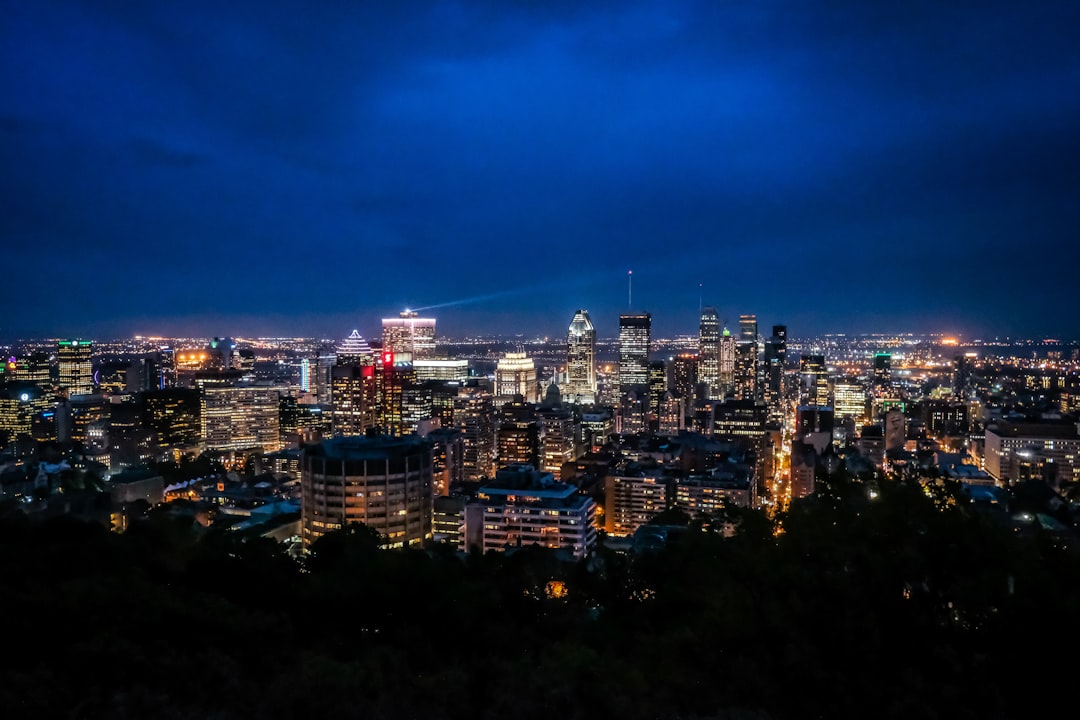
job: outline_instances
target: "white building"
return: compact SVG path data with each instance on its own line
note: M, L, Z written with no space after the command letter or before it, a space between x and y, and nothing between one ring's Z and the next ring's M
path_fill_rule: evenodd
M540 472L530 465L511 465L497 471L495 480L481 488L476 499L465 507L464 549L475 547L482 552L532 545L564 550L579 559L591 553L596 544L597 530L595 526L596 504L590 497L578 494L575 486L555 481L551 473Z

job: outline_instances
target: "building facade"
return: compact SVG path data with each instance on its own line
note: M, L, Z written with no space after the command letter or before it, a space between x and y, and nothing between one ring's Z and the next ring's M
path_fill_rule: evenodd
M562 395L570 404L587 405L594 404L597 399L596 348L596 332L586 310L578 309L573 317L568 330L567 347L566 382Z
M327 533L355 523L362 523L381 534L385 547L395 548L420 546L432 538L433 477L432 443L413 436L400 438L378 437L337 437L304 450L301 473L303 542L308 545Z

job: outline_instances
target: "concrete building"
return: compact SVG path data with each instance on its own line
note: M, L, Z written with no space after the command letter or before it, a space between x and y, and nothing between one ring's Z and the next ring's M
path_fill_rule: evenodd
M1000 421L987 427L985 433L985 469L997 482L1008 483L1017 480L1024 465L1034 460L1054 466L1057 483L1080 481L1080 435L1077 424L1068 423ZM1015 456L1024 453L1018 461Z
M465 544L467 548L476 548L483 552L532 545L565 551L577 559L587 556L595 547L597 536L595 524L596 504L589 496L579 494L573 485L556 482L551 474L538 471L530 465L513 465L498 470L494 481L481 487L476 499L465 506Z
M301 473L303 542L308 545L326 533L359 522L380 533L386 547L393 548L421 545L432 538L433 478L432 443L415 436L394 438L382 437L344 437L331 439L305 449Z

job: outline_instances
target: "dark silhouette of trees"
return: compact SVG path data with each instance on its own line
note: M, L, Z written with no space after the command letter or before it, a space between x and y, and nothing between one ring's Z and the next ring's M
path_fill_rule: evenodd
M915 482L879 480L872 498L864 480L838 472L822 479L819 494L794 504L778 525L760 512L728 508L723 517L736 531L729 538L701 517L665 548L635 556L602 548L579 564L537 547L461 557L448 549L385 551L378 533L357 525L319 539L301 564L275 543L214 528L196 536L187 522L152 514L120 535L66 517L34 524L11 514L0 522L0 554L6 566L0 605L12 642L0 661L0 704L8 717L157 717L572 718L1028 717L1048 708L1071 677L1070 665L1047 659L1074 646L1071 614L1080 602L1080 565L1074 552L1005 530L943 487L927 489Z

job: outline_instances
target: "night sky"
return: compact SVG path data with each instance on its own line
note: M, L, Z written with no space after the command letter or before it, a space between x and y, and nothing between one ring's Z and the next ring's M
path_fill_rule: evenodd
M630 2L172 2L0 0L0 233L6 304L0 318L0 337L158 333L343 336L354 327L375 336L379 318L407 306L432 306L441 333L564 333L576 307L588 308L601 335L614 335L633 268L635 308L652 311L655 335L695 330L700 295L734 325L740 312L757 312L763 327L785 321L794 335L834 331L940 331L1080 337L1080 2Z

